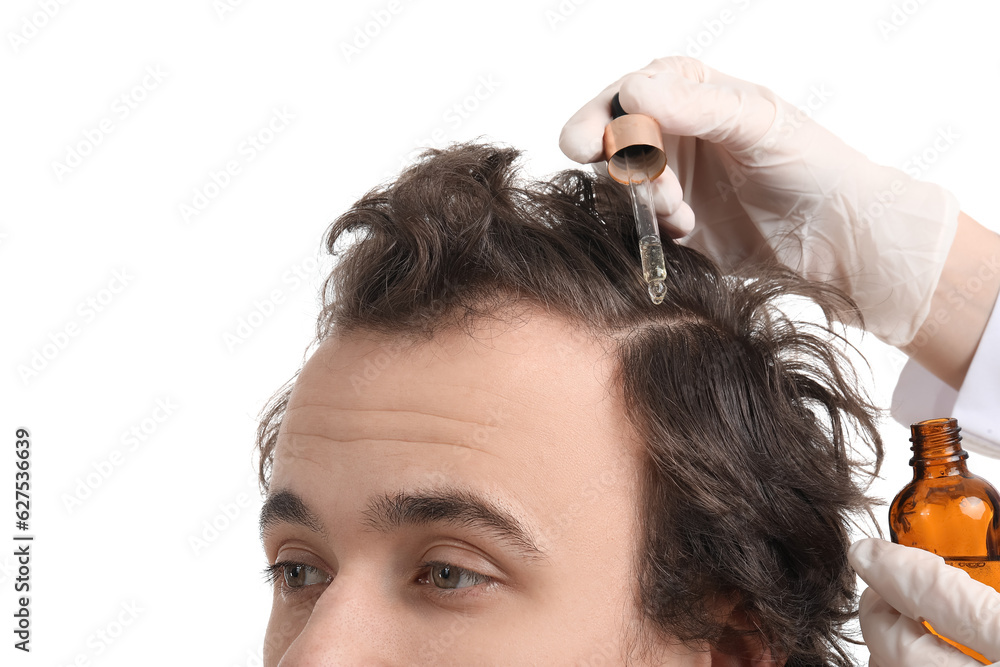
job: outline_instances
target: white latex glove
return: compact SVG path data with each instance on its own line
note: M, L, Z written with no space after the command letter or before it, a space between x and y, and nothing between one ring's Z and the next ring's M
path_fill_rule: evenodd
M661 58L611 84L567 121L560 138L561 150L576 162L603 164L602 136L610 117L610 102L617 91L624 111L654 116L663 131L669 168L653 182L658 218L664 231L684 243L710 256L725 269L751 257L774 257L811 280L830 281L853 297L862 309L867 329L889 344L901 346L911 341L929 313L930 302L956 230L959 206L955 197L938 185L917 181L898 169L876 165L766 88L722 74L691 58Z
M868 537L855 543L849 549L849 562L868 585L860 600L860 620L863 636L871 654L869 667L981 667L981 663L929 633L920 622L927 621L937 632L981 654L990 660L1000 660L1000 594L991 587L974 580L963 570L945 564L944 559L930 552Z

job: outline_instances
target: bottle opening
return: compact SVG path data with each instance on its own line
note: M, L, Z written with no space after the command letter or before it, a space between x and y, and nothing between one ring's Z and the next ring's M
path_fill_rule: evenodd
M917 463L943 463L967 459L969 454L959 445L962 439L960 433L961 429L955 418L935 418L911 424L911 449L914 453L914 457L910 461L911 466Z
M912 425L914 427L928 428L938 426L943 426L947 427L949 426L957 428L957 420L954 418L936 418L934 419L924 420Z

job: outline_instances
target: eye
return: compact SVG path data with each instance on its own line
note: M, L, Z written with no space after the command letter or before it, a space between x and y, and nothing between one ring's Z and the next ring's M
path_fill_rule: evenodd
M297 588L326 582L328 578L326 574L314 567L307 565L296 563L288 563L283 565L282 570L285 583L289 588Z
M273 585L280 577L282 581L282 587L295 593L312 585L328 583L331 579L329 575L317 568L306 564L287 561L281 561L265 568L265 578Z
M492 577L446 563L438 561L431 561L423 564L427 571L427 576L422 578L421 582L427 581L440 589L458 589L474 587L483 584L489 584L495 581Z

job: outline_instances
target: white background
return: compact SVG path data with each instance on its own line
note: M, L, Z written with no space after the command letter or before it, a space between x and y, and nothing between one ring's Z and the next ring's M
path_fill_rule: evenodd
M611 81L659 56L688 53L727 73L766 85L800 106L818 89L829 95L812 116L877 161L897 167L931 147L940 130L958 134L923 175L951 189L971 216L1000 230L996 177L1000 4L984 1L849 0L821 3L788 0L472 2L429 0L325 3L297 1L53 2L6 0L1 13L0 301L2 346L0 454L0 663L65 666L80 658L96 665L254 665L270 607L255 523L259 505L252 448L258 410L299 365L313 334L319 284L329 265L319 251L326 226L371 186L395 173L416 146L483 136L525 149L527 174L540 177L571 165L556 147L560 128L573 112ZM13 475L15 427L32 432L32 654L13 651ZM874 492L888 500L909 477L907 429L887 420L885 477ZM872 339L861 343L874 370L874 393L886 408L904 357ZM1000 462L973 455L971 469L1000 482ZM212 175L234 159L241 170L223 188L212 188ZM204 209L186 221L180 206L194 206L196 192L211 195ZM132 622L109 646L96 632L115 629L118 617ZM257 324L237 346L225 341L247 319ZM266 134L276 109L294 117L278 132ZM68 171L57 168L76 149L86 154ZM249 159L248 136L270 141ZM158 401L177 406L159 423ZM87 149L102 123L112 130ZM135 427L143 440L123 439Z

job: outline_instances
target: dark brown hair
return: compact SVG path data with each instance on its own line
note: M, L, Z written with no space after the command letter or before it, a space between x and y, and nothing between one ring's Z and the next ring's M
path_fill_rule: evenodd
M722 652L734 652L748 634L792 667L854 664L841 640L854 641L844 627L855 615L855 576L847 563L848 526L857 514L871 514L866 490L883 457L875 410L860 391L854 373L835 341L835 322L859 317L852 301L834 288L802 279L787 269L759 264L724 275L713 262L697 252L665 239L667 294L661 306L652 304L641 276L637 234L626 189L608 179L577 170L563 171L547 181L522 182L515 167L518 150L473 142L430 151L392 183L373 189L330 226L324 244L339 260L325 283L316 341L353 329L418 339L498 313L502 305L527 301L564 317L592 337L614 340L627 415L647 450L638 513L644 532L637 554L638 603L645 619L665 637L707 641ZM290 393L289 383L266 406L258 432L261 486L266 490L278 429ZM797 294L820 306L826 319L821 325L791 320L777 306L778 301ZM719 612L718 600L730 601L748 622L739 628ZM850 442L861 442L873 456L866 460Z

